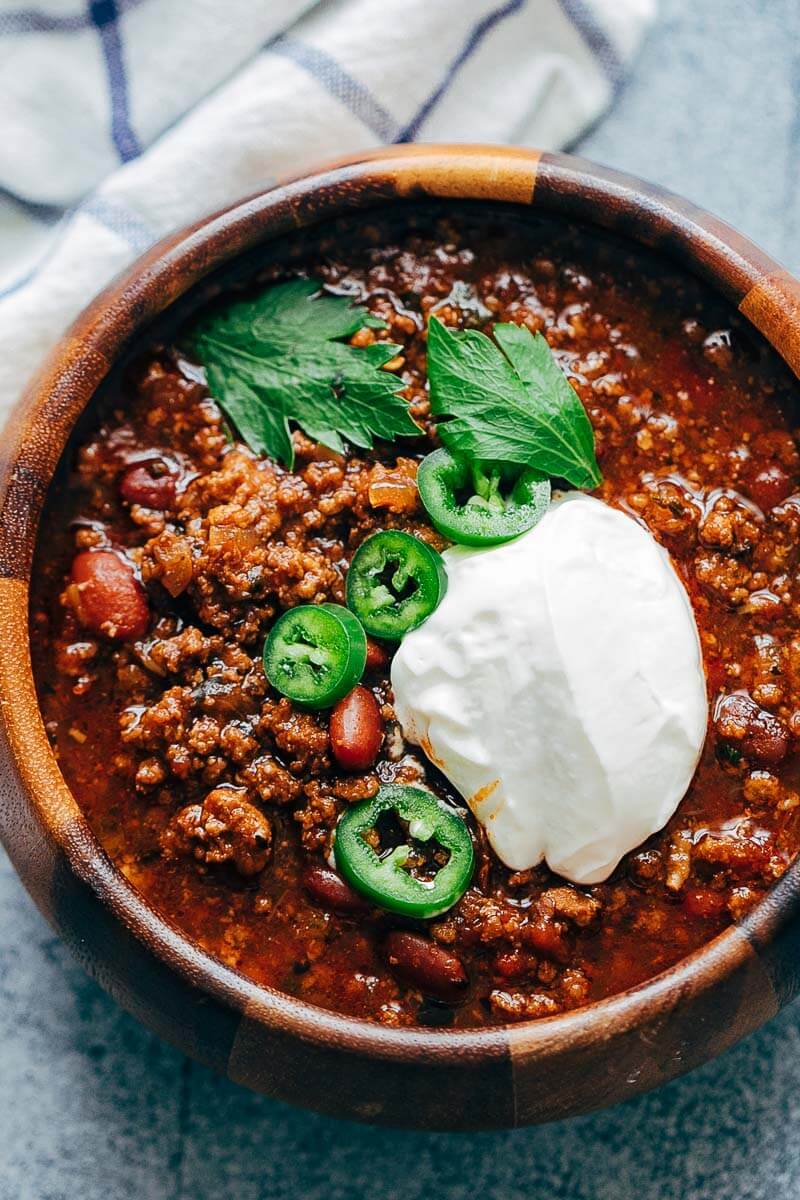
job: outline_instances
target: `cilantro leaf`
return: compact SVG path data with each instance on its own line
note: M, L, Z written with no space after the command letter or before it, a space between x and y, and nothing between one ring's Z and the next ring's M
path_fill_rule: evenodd
M433 316L428 325L428 370L432 414L439 420L438 431L442 441L451 451L472 459L513 463L533 469L546 477L564 478L577 488L594 488L602 478L595 456L593 428L580 400L559 367L545 338L515 324L496 324L493 339L476 330L452 331Z
M289 421L297 423L308 436L341 453L345 440L361 448L371 448L374 437L416 436L420 432L399 395L403 381L381 368L399 352L399 346L381 342L357 349L343 341L364 327L385 327L364 308L352 305L348 298L320 293L320 285L312 280L298 279L271 287L255 299L239 301L202 321L193 334L193 346L206 371L209 390L253 452L269 455L291 468L294 458Z

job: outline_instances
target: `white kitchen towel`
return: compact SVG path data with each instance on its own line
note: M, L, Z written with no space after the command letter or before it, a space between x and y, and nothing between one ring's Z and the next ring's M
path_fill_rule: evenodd
M392 141L503 141L556 149L577 137L610 103L653 15L656 0L290 0L46 0L38 7L22 7L0 0L0 420L65 326L111 277L169 230L267 185L278 176L327 159Z

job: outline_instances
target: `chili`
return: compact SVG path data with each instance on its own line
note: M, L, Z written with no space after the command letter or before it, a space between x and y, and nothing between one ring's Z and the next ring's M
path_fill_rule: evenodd
M114 372L78 427L48 493L31 580L31 651L41 710L61 770L100 843L142 896L197 945L246 978L312 1004L397 1028L434 1022L464 1029L549 1016L642 984L744 918L800 850L800 792L796 732L800 700L800 465L796 380L747 320L690 275L627 241L533 211L420 203L383 217L293 232L265 247L255 287L296 275L321 279L332 291L357 295L389 329L361 331L356 341L385 337L403 348L392 368L402 372L420 439L333 452L294 431L296 462L290 472L232 439L182 340L139 343L122 373ZM434 308L462 328L513 320L541 328L565 365L594 426L603 474L602 501L636 515L669 554L687 589L703 642L709 701L708 741L687 795L666 827L625 858L608 882L579 888L543 867L512 873L496 857L469 811L463 817L475 840L476 869L467 891L447 914L422 923L371 905L330 868L338 819L388 784L427 787L458 812L458 798L425 751L404 740L392 715L391 639L372 644L367 677L385 732L373 767L339 764L336 711L299 705L271 689L260 662L265 638L283 611L343 600L352 552L377 530L397 530L440 546L413 480L417 466L437 445L426 414L425 312ZM83 571L109 554L128 564L141 601L124 635L114 587L90 606ZM161 463L175 487L145 496L139 467ZM420 1000L435 978L454 981L453 996ZM403 482L388 506L386 476ZM460 962L470 982L456 996ZM208 302L225 302L215 281Z

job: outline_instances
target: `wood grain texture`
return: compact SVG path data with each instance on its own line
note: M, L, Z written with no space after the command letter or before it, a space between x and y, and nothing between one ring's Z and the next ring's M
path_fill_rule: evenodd
M747 938L769 977L771 986L781 1007L800 993L800 872L793 868L778 881L759 905L745 916L740 926L741 933Z
M385 148L285 182L164 240L109 287L78 319L43 368L6 431L0 451L0 833L24 882L42 910L92 974L125 1006L175 1045L251 1088L356 1119L429 1128L485 1128L553 1119L623 1099L705 1061L757 1026L799 990L800 872L796 865L744 922L645 986L575 1012L526 1025L474 1031L388 1029L323 1011L250 982L201 951L150 907L102 852L61 775L42 726L34 689L28 644L27 587L42 501L70 431L106 375L141 329L213 270L288 232L352 212L433 196L527 205L588 222L659 249L705 279L734 302L796 370L800 365L800 312L797 283L738 233L693 206L638 180L564 156L498 147L436 147Z
M511 1032L517 1124L522 1125L583 1112L614 1102L621 1096L637 1093L660 1085L723 1052L778 1011L779 1003L764 966L746 938L734 927L693 957L693 970L668 971L646 987L577 1012L570 1039L563 1040L556 1025L548 1039L547 1022L532 1023ZM554 1075L561 1081L555 1110L549 1084Z
M400 170L391 168L391 175L401 196L422 194L438 198L482 199L530 205L533 199L539 158L538 152L489 148L468 148L455 164L451 154L436 146L411 146Z
M797 332L800 327L800 284L788 271L767 272L763 278L749 289L739 304L740 310L773 345L781 354L795 373L800 375L800 339Z
M376 1058L377 1043L365 1022L345 1021L331 1013L317 1013L315 1039L296 1038L269 1026L257 1002L245 1014L237 1032L228 1066L229 1078L253 1089L307 1105L313 1093L313 1108L333 1116L349 1115L355 1119L381 1125L438 1130L461 1130L512 1126L515 1122L515 1092L508 1036L504 1030L464 1031L459 1034L418 1029L392 1030Z
M334 173L342 177L351 190L367 187L372 194L380 190L388 201L395 197L424 196L437 198L482 199L527 205L532 203L541 151L527 148L475 145L459 146L457 155L453 155L453 148L434 144L410 144L402 147L383 147L350 155L322 165L319 169L325 176ZM309 178L305 173L302 177L291 176L279 181L285 186Z
M546 153L541 156L537 177L535 204L602 227L658 250L671 259L698 274L737 306L754 282L775 269L776 265L770 257L729 225L680 196L621 172L563 154Z

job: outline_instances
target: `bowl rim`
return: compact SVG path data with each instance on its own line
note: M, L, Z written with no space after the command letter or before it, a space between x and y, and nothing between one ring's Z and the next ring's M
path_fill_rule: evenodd
M800 287L788 272L733 228L667 191L576 157L511 147L410 145L376 149L285 180L163 239L112 282L71 325L28 388L5 428L0 475L0 579L16 588L16 602L0 625L0 709L13 763L41 827L102 904L171 971L245 1017L318 1045L340 1045L370 1057L405 1061L425 1055L445 1063L479 1062L505 1050L538 1057L557 1054L562 1044L585 1045L642 1027L675 1008L676 996L691 997L721 984L789 918L800 874L797 861L741 924L734 924L675 965L631 989L569 1012L530 1022L465 1029L392 1028L318 1007L252 981L203 950L148 904L102 849L63 778L45 732L33 683L27 615L27 577L44 495L73 424L133 336L209 272L273 237L354 211L433 197L530 204L535 194L534 209L581 220L659 249L736 304L798 374L800 364Z

